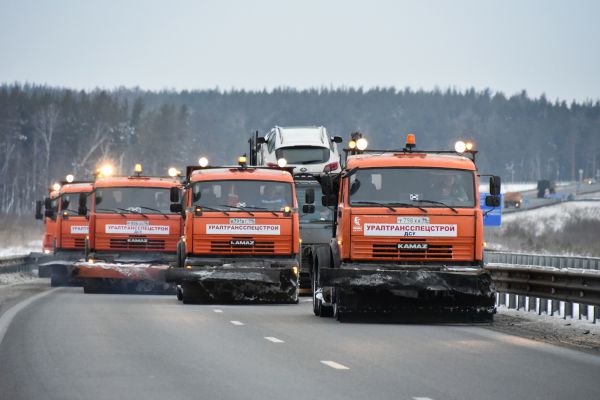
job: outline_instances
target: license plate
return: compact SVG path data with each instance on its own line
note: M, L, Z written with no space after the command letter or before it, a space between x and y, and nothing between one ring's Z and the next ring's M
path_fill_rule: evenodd
M430 224L429 217L397 217L397 224Z
M230 224L241 225L251 225L255 224L255 219L251 218L230 218Z

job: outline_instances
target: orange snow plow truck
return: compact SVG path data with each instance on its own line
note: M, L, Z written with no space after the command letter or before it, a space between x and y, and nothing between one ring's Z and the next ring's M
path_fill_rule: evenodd
M80 195L88 196L92 189L92 182L83 181L77 182L73 180L73 175L68 175L66 181L54 185L54 190L45 201L45 211L43 216L41 212L41 205L37 205L36 214L37 219L46 218L46 233L44 237L44 256L40 260L39 266L40 276L49 276L51 280L51 286L61 286L80 283L73 276L73 262L84 258L84 249L85 239L88 233L88 221L86 215L79 215L77 208Z
M176 190L172 190L172 211L183 211L185 220L185 234L178 247L178 267L171 267L167 273L167 281L176 283L178 300L188 303L221 301L298 303L298 257L300 243L297 205L293 178L290 172L281 169L247 166L245 157L240 157L238 167L188 167L184 194L181 200Z
M169 195L171 189L180 190L180 181L176 176L166 177L143 176L141 166L137 163L134 176L114 177L107 173L96 179L91 196L91 208L87 210L87 196L82 195L79 200L79 215L85 215L89 212L89 233L85 241L85 261L76 263L76 276L83 281L85 293L112 292L134 293L139 292L172 292L172 287L165 282L164 275L169 263L175 260L177 242L181 234L182 224L180 215L170 211Z
M474 161L476 152L472 143L456 142L455 151L420 151L416 149L414 135L408 135L405 149L397 150L367 150L366 138L361 138L350 143L345 167L339 175L324 175L320 177L323 190L323 205L334 206L337 219L334 236L328 248L317 249L311 272L314 314L320 316L335 316L338 320L355 313L407 313L418 317L432 313L447 316L451 311L478 320L490 320L495 312L495 290L489 274L483 267L483 218L479 203L478 176ZM494 175L490 179L490 194L485 201L488 206L499 207L500 179Z

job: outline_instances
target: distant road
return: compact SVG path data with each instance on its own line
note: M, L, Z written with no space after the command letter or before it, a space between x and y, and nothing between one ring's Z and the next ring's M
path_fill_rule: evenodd
M529 209L533 209L558 203L562 200L556 199L545 199L547 198L539 199L537 197L537 190L530 190L526 191L522 191L521 193L525 201L519 209L513 207L509 208L503 208L502 213L510 213ZM577 200L578 194L581 195L594 192L600 192L600 183L596 183L591 185L583 184L579 187L579 192L577 192L577 185L573 184L562 186L556 186L556 194L565 195L573 194Z
M495 332L481 326L456 325L345 323L314 317L307 297L298 305L185 306L168 296L84 295L80 288L61 288L23 309L10 326L0 347L0 398L5 399L160 399L328 399L431 399L435 400L506 399L597 399L600 392L600 357Z

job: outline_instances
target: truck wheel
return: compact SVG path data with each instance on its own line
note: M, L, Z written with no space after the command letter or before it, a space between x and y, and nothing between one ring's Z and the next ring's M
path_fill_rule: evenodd
M321 293L321 289L318 284L319 280L319 274L318 263L313 273L312 287L313 295L313 311L316 316L325 317L333 317L333 306L327 306L323 305L323 301L316 296Z
M186 250L185 249L185 245L183 241L179 241L177 245L177 267L180 268L184 268L185 260L185 254Z
M62 268L58 268L54 267L51 273L51 287L57 287L68 286L68 280L66 272Z

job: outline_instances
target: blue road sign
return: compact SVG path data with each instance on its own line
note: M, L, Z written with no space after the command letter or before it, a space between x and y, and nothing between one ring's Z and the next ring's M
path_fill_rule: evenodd
M490 194L481 192L480 195L480 205L483 215L483 222L484 226L488 226L497 227L501 226L501 213L502 209L503 201L502 195L500 195L500 206L495 208L489 207L485 205L485 198Z

